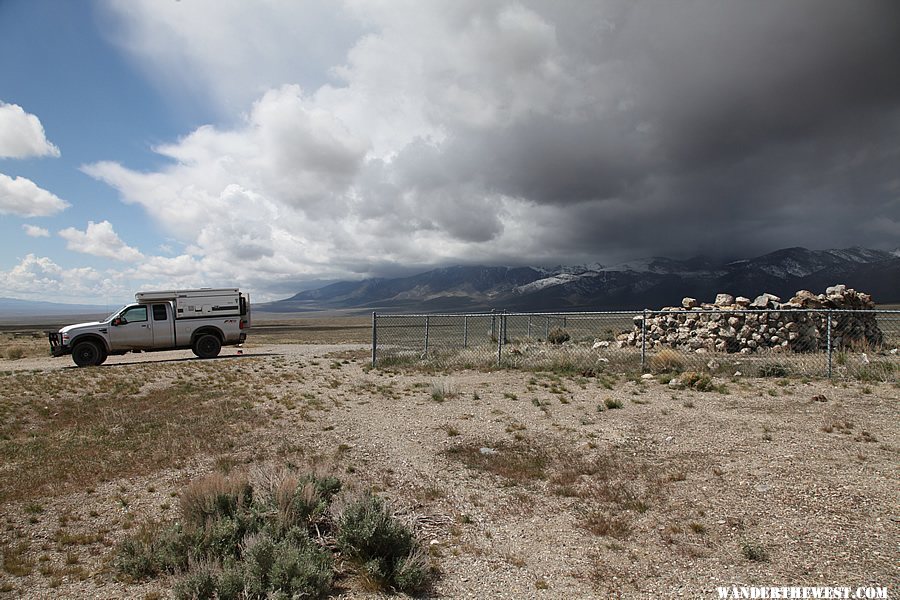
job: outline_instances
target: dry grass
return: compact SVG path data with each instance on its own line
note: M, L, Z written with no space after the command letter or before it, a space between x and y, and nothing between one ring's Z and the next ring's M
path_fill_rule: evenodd
M227 476L220 473L214 473L206 477L193 481L182 492L180 498L180 508L186 527L201 528L209 522L221 516L230 516L240 511L247 510L252 500L251 489L247 477L241 474L235 474Z
M451 447L445 452L448 456L463 463L470 469L488 472L504 479L510 484L520 484L531 480L544 479L547 475L547 469L552 459L551 454L545 449L536 444L524 440L511 443L501 440L491 442L468 442Z
M142 474L177 464L198 453L222 451L231 445L235 437L260 422L247 392L223 379L212 381L202 365L183 365L181 378L141 387L150 372L140 366L50 373L13 373L0 377L7 400L0 405L0 459L9 467L0 471L0 501L28 499L78 488L87 488L104 479ZM20 473L29 473L24 480Z
M627 458L624 449L609 448L605 453L598 452L586 453L576 452L558 439L545 438L528 440L520 438L511 443L504 440L492 442L468 442L454 446L446 451L447 456L460 461L472 470L488 472L503 479L506 485L524 485L540 481L546 482L550 492L558 496L578 498L592 509L581 519L581 526L594 534L622 539L630 534L635 519L663 500L665 488L671 483L685 479L683 474L678 478L669 477L653 462Z
M16 332L9 332L0 334L0 359L4 359L8 361L14 361L26 358L49 356L50 352L49 343L45 334L39 331L18 331Z
M683 354L675 350L668 348L664 348L649 358L649 365L652 372L657 373L673 373L682 371L684 368Z
M245 347L251 348L269 344L295 343L300 344L346 343L362 343L371 344L371 316L301 317L283 317L271 315L254 315L253 324Z

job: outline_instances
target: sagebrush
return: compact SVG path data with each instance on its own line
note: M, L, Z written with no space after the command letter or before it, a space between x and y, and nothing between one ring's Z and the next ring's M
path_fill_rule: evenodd
M335 573L335 552L352 560L363 577L382 590L415 591L425 587L432 572L413 530L393 517L380 498L369 493L347 502L337 516L331 504L343 487L338 479L310 474L301 475L285 470L269 480L268 485L254 487L246 476L214 474L192 483L181 494L180 518L168 524L147 523L118 546L114 565L120 574L131 579L145 579L168 573L181 575L175 588L175 598L323 598L331 592ZM324 541L337 537L337 549Z

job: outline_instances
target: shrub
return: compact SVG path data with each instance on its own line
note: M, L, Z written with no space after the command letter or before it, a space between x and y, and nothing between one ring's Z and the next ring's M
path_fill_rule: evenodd
M624 539L630 535L632 528L628 521L623 517L610 516L605 512L601 510L595 510L585 516L583 525L587 530L596 535Z
M392 588L406 592L416 591L426 584L428 573L419 544L411 530L391 516L383 500L369 492L345 506L337 521L337 543L342 552L359 562L362 574L382 588Z
M299 476L285 471L275 473L257 496L245 477L213 475L188 486L182 496L182 514L186 526L175 523L165 526L154 523L146 524L119 545L114 560L118 572L139 580L165 573L185 573L175 588L175 598L215 598L219 600L246 598L323 598L330 593L334 576L334 560L330 551L318 545L310 536L310 526L327 533L333 530L331 502L342 486L335 477ZM348 505L338 520L338 547L347 555L360 563L362 571L382 588L409 591L422 589L430 574L426 557L410 529L392 517L381 500L369 494Z
M276 512L276 528L278 533L282 534L296 527L305 529L321 521L325 516L329 505L333 497L341 488L340 481L333 477L319 478L312 474L299 477L292 474L285 474L275 485L270 500Z
M24 358L25 354L25 350L20 347L11 347L6 350L6 358L9 360L18 360Z
M619 409L623 407L623 404L621 400L610 398L604 399L604 405L609 409Z
M250 527L244 514L233 517L221 518L208 524L204 529L195 531L193 537L194 541L192 554L196 556L209 556L217 558L238 557L240 552L240 545Z
M750 561L759 562L767 562L769 558L767 549L760 544L748 542L742 542L741 549L742 555Z
M269 584L269 574L275 559L275 542L267 533L258 533L247 536L242 547L243 558L245 569L245 593L251 597L266 597Z
M125 538L118 546L114 563L118 571L134 579L143 579L155 576L161 573L172 573L186 569L190 558L199 554L196 550L196 540L175 524L163 528L156 524L151 523L140 528L136 534Z
M176 584L174 591L174 597L178 600L211 600L215 598L217 587L217 575L213 566L209 564L204 564L196 566Z
M781 363L766 363L759 366L758 371L758 376L763 377L772 377L776 378L781 377L785 377L789 375L789 370L787 366Z
M567 331L561 328L555 328L549 332L547 339L551 343L557 345L563 344L565 342L570 340L570 336Z
M682 357L677 351L670 348L666 348L650 357L649 364L651 370L656 373L668 373L681 372L684 367L684 363Z
M218 600L238 600L243 598L244 586L244 571L241 563L233 560L229 560L224 563L222 570L216 583L216 593Z
M398 589L408 591L421 590L427 583L430 571L427 557L421 548L417 548L409 555L400 559L395 568L395 579Z
M326 596L330 590L333 577L332 555L316 546L302 531L301 536L283 539L275 548L273 560L269 573L270 586L274 592L283 594L289 598L321 598Z
M216 520L226 517L234 517L247 510L252 503L252 488L245 476L226 476L216 473L188 485L181 495L180 503L182 516L187 527L202 528L207 522Z
M691 371L685 373L680 376L679 381L682 386L691 388L703 392L712 391L714 387L711 377L707 374L703 374Z

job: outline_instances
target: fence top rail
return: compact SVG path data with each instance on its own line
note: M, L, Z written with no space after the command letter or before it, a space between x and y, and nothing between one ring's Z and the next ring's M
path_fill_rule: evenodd
M639 314L641 311L606 311L584 312L518 312L496 311L497 312L463 313L395 313L390 314L376 313L376 319L405 318L445 318L476 317L480 318L520 316L543 317L595 316L600 315L630 315Z
M413 318L440 318L516 316L543 317L583 317L625 315L640 316L644 314L652 315L685 314L756 314L790 312L795 313L802 312L806 313L891 314L900 315L900 309L864 309L790 308L746 309L704 308L696 309L658 309L575 312L511 312L503 311L471 313L372 313L376 318L383 319L396 318L400 319Z

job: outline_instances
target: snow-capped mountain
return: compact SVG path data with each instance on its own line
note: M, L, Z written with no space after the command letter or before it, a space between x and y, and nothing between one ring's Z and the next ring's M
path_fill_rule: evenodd
M787 298L801 288L819 292L828 286L841 283L872 294L878 303L900 302L900 257L897 253L855 247L820 251L797 248L784 249L761 256L724 263L701 257L684 260L655 257L609 266L596 264L547 268L523 267L457 266L437 269L409 277L336 283L260 307L273 313L333 308L351 308L363 310L444 311L501 309L518 310L570 310L654 308L678 304L685 295L708 301L721 292L752 297L766 291Z

